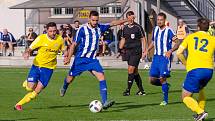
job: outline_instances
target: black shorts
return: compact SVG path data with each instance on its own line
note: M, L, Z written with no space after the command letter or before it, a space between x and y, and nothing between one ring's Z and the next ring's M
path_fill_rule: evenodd
M142 56L142 50L140 49L125 49L124 53L122 55L122 59L123 61L127 61L127 62L129 66L133 66L138 67L138 66L140 62L140 60Z

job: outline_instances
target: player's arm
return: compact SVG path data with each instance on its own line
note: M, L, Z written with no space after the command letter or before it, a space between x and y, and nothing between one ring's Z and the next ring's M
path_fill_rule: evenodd
M170 58L171 54L179 48L180 44L180 42L176 36L175 35L172 39L172 41L176 44L174 44L173 48L166 52L166 57Z
M66 55L68 56L64 56L64 64L66 65L70 63L72 55L74 54L75 48L77 44L76 42L72 42L72 43L69 47L68 52L66 52L67 54Z
M120 25L125 23L126 21L127 23L127 19L122 19L124 20L115 20L110 23L110 27Z
M153 41L149 44L148 48L145 49L144 56L146 57L148 53L154 46L154 41Z
M27 48L23 54L23 56L25 60L29 59L30 53L35 49L40 47L42 42L40 38L41 37L38 37L34 40L36 41L33 41L29 48Z
M184 65L186 66L186 60L183 53L185 49L184 48L183 46L180 46L178 49L176 54L179 59L183 64Z
M69 56L65 57L64 58L64 63L65 65L69 64L72 56L74 53L76 45L77 47L77 43L79 43L82 39L84 35L84 34L83 30L84 32L83 28L79 28L76 34L76 36L75 36L73 41L71 45L69 46L68 53L67 55Z

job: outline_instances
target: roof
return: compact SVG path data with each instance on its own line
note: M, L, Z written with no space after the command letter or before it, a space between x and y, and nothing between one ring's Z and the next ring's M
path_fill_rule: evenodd
M31 0L27 1L23 3L9 7L11 9L30 9L47 8L61 8L66 7L75 8L92 7L96 7L103 6L110 3L116 2L118 0Z

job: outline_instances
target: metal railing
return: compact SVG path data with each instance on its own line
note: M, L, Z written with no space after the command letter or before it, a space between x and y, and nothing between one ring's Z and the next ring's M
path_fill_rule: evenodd
M196 10L197 11L201 14L201 16L205 17L211 20L215 20L215 4L210 0L188 0L193 6Z

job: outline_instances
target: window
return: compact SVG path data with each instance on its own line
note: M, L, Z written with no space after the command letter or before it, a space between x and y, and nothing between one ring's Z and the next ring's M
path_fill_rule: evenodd
M62 14L62 8L54 8L54 15L57 15Z
M105 13L109 13L109 7L101 7L100 9L100 13L104 14Z
M73 9L71 8L65 8L65 14L73 14Z
M120 6L117 6L112 8L112 13L122 13L122 10Z

